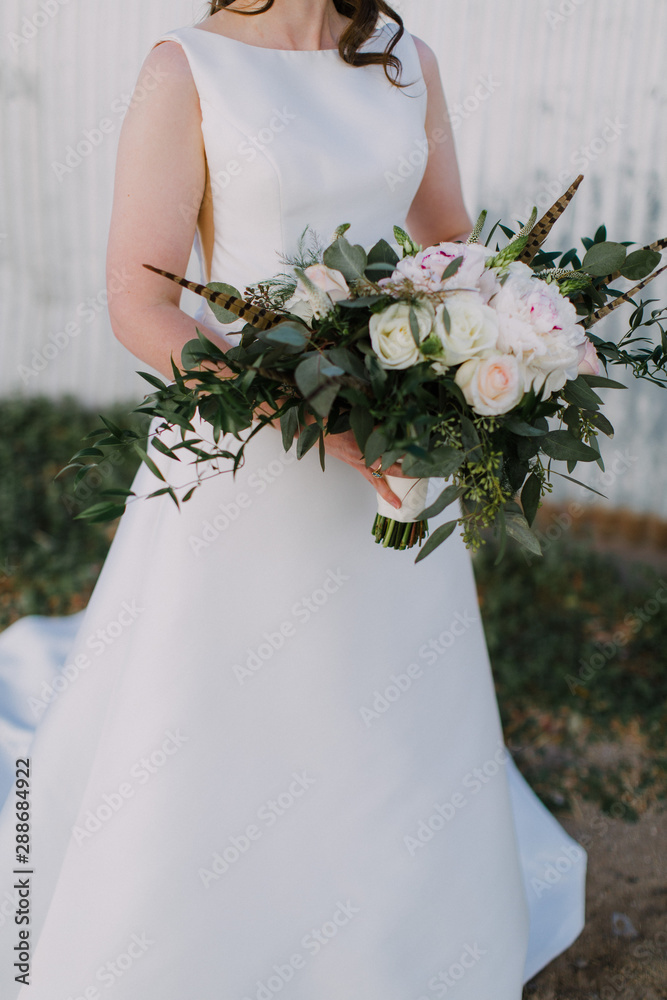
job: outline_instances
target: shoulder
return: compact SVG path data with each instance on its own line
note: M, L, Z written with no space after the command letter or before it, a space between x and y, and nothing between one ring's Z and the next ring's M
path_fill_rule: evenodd
M168 38L156 41L144 59L144 67L150 67L170 77L181 77L190 75L190 66L182 41Z
M427 85L433 80L439 78L439 69L437 57L432 49L420 38L412 34L411 36L417 51L421 65L423 75Z
M178 40L170 38L158 39L146 55L137 80L137 92L142 93L148 91L151 95L153 105L169 102L185 105L198 104L198 92L187 45L182 43L178 32L173 32Z

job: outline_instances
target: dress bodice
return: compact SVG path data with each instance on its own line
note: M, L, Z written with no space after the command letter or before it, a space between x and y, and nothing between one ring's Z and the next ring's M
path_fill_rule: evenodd
M214 230L211 274L207 271L198 235L194 243L205 280L226 282L240 289L285 269L279 257L295 253L300 235L308 225L326 246L340 223L350 223L349 239L368 247L382 236L392 242L392 225L403 225L425 169L426 88L414 39L406 31L394 51L402 62L402 89L390 84L381 65L350 67L335 49L291 51L257 47L198 27L186 26L165 33L158 41L177 40L186 54L200 99L203 137L211 184ZM363 49L383 51L397 25L380 24ZM228 336L239 324L220 327L203 298L195 318Z

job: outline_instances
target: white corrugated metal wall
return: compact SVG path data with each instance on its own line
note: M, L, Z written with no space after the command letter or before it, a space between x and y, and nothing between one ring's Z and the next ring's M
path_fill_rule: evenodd
M117 141L124 104L131 94L140 66L154 39L167 29L198 20L206 6L198 0L3 0L0 18L2 120L0 127L0 312L3 342L0 393L71 393L100 406L116 399L140 399L147 386L133 371L142 365L114 340L106 315L104 263ZM412 31L426 40L438 55L451 112L467 204L473 217L485 206L493 218L525 219L534 203L543 208L581 171L586 178L567 216L555 227L553 245L569 246L604 220L611 238L646 241L667 234L667 154L665 50L667 46L667 0L483 0L401 0L396 5ZM619 434L604 450L617 472L601 481L598 469L590 477L614 502L667 515L667 476L662 433L667 418L667 393L645 384L624 393L610 393L610 413ZM659 278L650 293L667 300L667 281ZM79 158L71 152L83 139L91 148ZM606 332L617 334L622 327L611 320ZM194 297L186 293L183 307L194 306Z

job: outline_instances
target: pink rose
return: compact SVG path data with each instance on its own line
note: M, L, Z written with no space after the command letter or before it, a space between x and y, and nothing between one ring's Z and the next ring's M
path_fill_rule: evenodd
M463 363L456 372L455 381L462 389L465 399L474 411L481 415L497 415L509 412L519 403L524 393L524 375L521 363L516 356L495 354L487 358L473 358Z
M601 368L600 362L595 345L586 337L585 351L584 355L579 364L578 369L578 374L584 374L599 375Z
M305 268L304 273L320 290L328 294L333 301L348 298L350 294L348 285L343 275L340 271L332 269L323 264L315 264ZM297 282L296 294L301 298L307 298L307 292L300 278Z

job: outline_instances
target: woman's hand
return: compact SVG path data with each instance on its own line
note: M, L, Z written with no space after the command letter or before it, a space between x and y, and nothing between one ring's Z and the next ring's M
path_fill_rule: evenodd
M371 484L384 500L397 509L401 507L401 500L390 488L384 477L386 474L403 477L403 473L400 465L395 463L388 468L382 470L382 477L372 476L372 469L366 466L364 456L357 443L353 430L333 434L325 434L324 441L325 451L334 457L352 466ZM315 418L311 414L307 414L305 423L313 423ZM375 465L376 471L380 466L379 460Z
M381 477L372 476L372 470L366 466L364 457L356 441L353 431L349 430L344 432L325 436L324 441L325 452L345 462L358 470L361 474L376 490L384 500L397 509L401 507L401 500L390 488L384 477L385 474L396 476L403 476L401 466L395 463L387 469L383 469ZM380 463L375 464L376 470Z
M371 484L384 500L397 509L401 508L401 500L390 488L384 477L385 473L402 478L403 474L400 464L395 463L387 469L382 469L383 475L378 477L372 475L372 470L366 466L364 457L356 441L353 431L349 430L344 432L330 435L325 433L324 444L326 453L352 466ZM268 416L275 412L267 403L257 406L255 413L260 412ZM314 417L308 413L306 417L306 424L314 423ZM271 425L279 429L279 420L272 420ZM276 401L280 406L285 400L281 398ZM376 471L379 466L379 462L375 464Z

